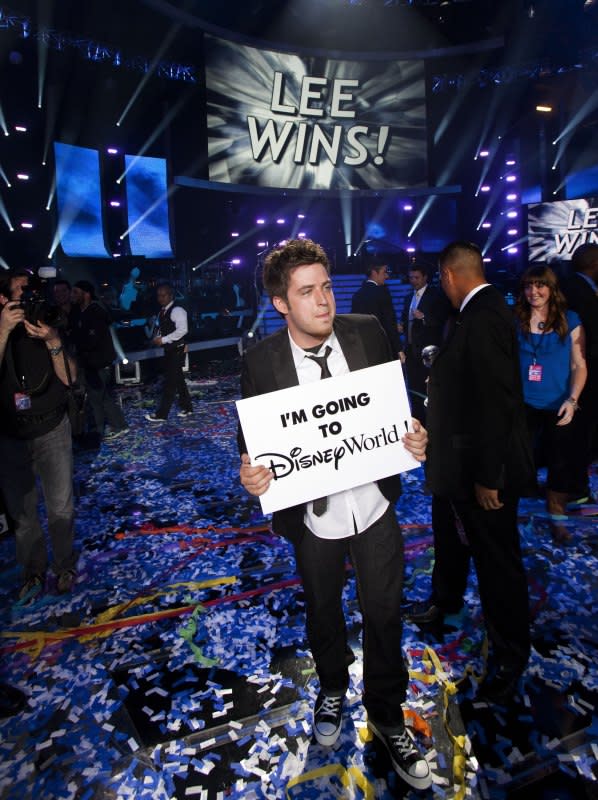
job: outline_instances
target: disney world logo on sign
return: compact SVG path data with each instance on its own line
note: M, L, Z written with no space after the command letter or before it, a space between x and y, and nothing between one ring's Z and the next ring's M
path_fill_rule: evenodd
M262 464L272 471L274 477L267 492L260 497L263 512L268 513L418 467L419 463L403 446L401 438L410 427L411 415L400 361L394 361L340 376L237 401L237 408L248 451L252 464Z

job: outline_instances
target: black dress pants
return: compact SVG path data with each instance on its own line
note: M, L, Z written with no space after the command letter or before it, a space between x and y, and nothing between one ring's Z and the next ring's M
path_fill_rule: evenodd
M342 594L346 573L346 556L350 557L355 572L359 602L363 618L363 673L364 693L363 702L370 718L388 733L400 732L404 726L401 704L405 701L408 677L402 653L402 622L400 609L402 593L403 559L403 538L391 504L386 512L367 531L341 539L330 540L317 537L306 528L301 539L295 546L295 555L305 594L308 638L322 690L331 695L343 696L349 685L348 665L351 661L342 602Z
M176 395L178 394L179 404L182 410L188 411L192 410L192 401L185 380L183 369L185 358L184 346L172 348L165 348L164 357L164 385L161 400L155 416L166 419Z
M474 499L466 502L433 497L433 520L435 555L432 582L434 600L446 611L457 610L462 606L471 557L475 566L482 609L495 664L522 670L528 660L530 651L530 621L527 577L523 566L517 522L518 497L508 496L503 498L503 508L493 511L484 511ZM458 515L464 529L469 547L464 545L459 535L454 513Z

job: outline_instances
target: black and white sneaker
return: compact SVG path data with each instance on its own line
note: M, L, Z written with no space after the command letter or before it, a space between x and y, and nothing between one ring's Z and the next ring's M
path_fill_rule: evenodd
M129 432L129 427L118 429L109 429L105 432L104 437L105 440L110 441L114 440L125 434Z
M327 695L323 692L319 692L314 708L313 731L314 735L318 743L325 746L332 746L337 740L340 733L342 718L342 709L344 696L336 697Z
M182 418L184 418L189 417L193 415L193 411L191 410L183 410L185 409L181 410L177 413L177 417Z
M408 729L404 729L400 734L384 734L369 720L368 725L372 732L386 748L389 754L392 765L397 774L409 785L417 789L425 789L431 787L432 777L428 763L418 750Z

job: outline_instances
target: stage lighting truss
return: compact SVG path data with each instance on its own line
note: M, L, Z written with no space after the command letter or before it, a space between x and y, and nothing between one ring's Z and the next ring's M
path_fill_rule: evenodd
M499 85L512 83L519 80L537 80L558 75L569 72L578 71L596 70L598 63L598 48L589 48L579 52L579 56L574 63L563 64L556 61L549 63L545 61L500 67L493 69L488 68L480 70L477 74L472 76L462 73L435 75L432 79L432 93L436 94L447 91L457 91L476 85L481 88L493 87Z
M74 48L86 59L93 62L107 62L116 67L125 67L139 72L146 73L150 70L151 60L140 57L131 58L124 55L120 49L96 42L92 40L49 29L43 29L33 33L31 20L26 17L7 12L0 7L0 30L9 28L16 29L22 38L30 37L43 42L46 46L59 51L63 51L68 48ZM198 82L196 67L192 65L188 65L171 62L160 62L155 69L156 75L171 80L193 83Z

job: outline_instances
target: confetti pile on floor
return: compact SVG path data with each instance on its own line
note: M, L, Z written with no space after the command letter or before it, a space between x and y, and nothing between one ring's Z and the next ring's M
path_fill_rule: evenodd
M17 602L18 573L11 536L0 540L2 612L2 677L29 694L26 711L0 722L0 798L88 799L97 798L384 798L412 796L390 770L388 759L368 739L361 699L360 617L351 572L344 593L352 645L358 659L351 669L348 709L340 740L333 750L320 747L311 740L310 711L317 689L305 636L302 594L288 543L272 534L257 502L239 487L235 400L238 396L238 359L204 364L190 375L194 416L152 428L143 415L155 405L156 385L118 388L131 432L97 450L76 452L78 579L73 595L58 595L50 576L43 597L28 605ZM473 685L484 669L483 623L473 575L468 589L466 609L435 631L405 626L404 649L410 666L409 721L422 744L431 744L429 758L435 778L429 797L507 797L538 775L573 792L595 784L598 724L595 705L598 694L596 587L598 581L596 507L586 506L570 513L571 543L564 548L551 543L540 498L521 503L521 531L531 590L534 649L517 708L493 709L475 702ZM421 469L405 475L404 494L397 506L406 541L405 593L410 600L427 598L433 558L429 505ZM457 681L461 689L459 705L451 693Z

